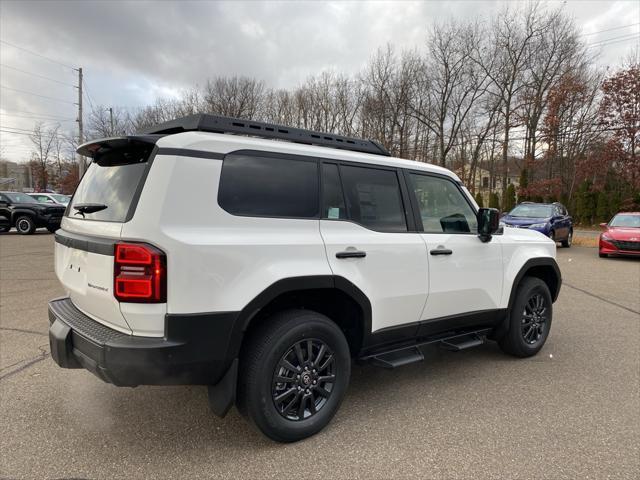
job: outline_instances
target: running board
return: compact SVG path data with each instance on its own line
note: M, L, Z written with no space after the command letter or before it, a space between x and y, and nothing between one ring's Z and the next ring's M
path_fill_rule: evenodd
M373 365L385 368L395 368L424 360L424 357L422 353L416 346L410 348L384 353L371 357L370 361Z
M462 337L455 337L451 339L443 340L439 343L443 348L452 351L460 351L469 348L475 347L484 344L484 338L479 336L476 334L472 334Z
M395 368L424 360L424 356L419 347L428 345L437 344L446 349L452 351L459 351L481 345L484 343L487 334L491 333L491 329L483 329L475 331L446 336L441 336L420 341L408 346L398 347L361 357L360 360L367 361L376 366L384 368Z

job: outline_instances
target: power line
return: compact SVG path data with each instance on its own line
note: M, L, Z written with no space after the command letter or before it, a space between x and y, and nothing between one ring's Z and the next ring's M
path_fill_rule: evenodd
M607 39L589 44L587 44L587 47L591 47L605 45L611 43L615 43L618 41L623 41L636 38L640 35L640 33L631 33L633 34L628 34L620 36Z
M601 47L602 47L614 44L626 42L631 41L633 41L637 39L640 39L640 34L637 35L632 37L631 37L614 41L592 45L591 45L586 48Z
M640 22L632 24L631 24L615 27L598 31L584 34L579 35L581 36L589 36L616 30L618 30L631 27L633 26L640 25Z
M70 122L76 122L75 118L52 117L40 116L29 116L12 114L4 113L0 113L0 116L6 116L26 119L43 120L49 121Z
M86 82L83 77L83 85L85 90L86 96L91 106L92 110L95 110L94 104L90 95L87 87Z
M28 94L55 101L66 103L73 105L75 105L75 103L67 100L63 100L58 98L50 97L42 95L32 92L24 90L16 89L11 87L3 86L5 85L0 85L0 89L5 89Z
M6 41L0 39L0 43L2 43L23 51L32 55L37 56L52 62L71 69L77 72L77 68L59 61L43 55L24 48Z
M27 111L17 110L4 110L4 112L1 112L0 111L0 115L8 115L5 112L11 112L21 114L32 115L42 117L46 117L66 119L71 117L63 117L59 115L48 114L44 113Z
M35 73L23 70L0 62L0 66L13 70L17 71L21 73L44 79L63 85L68 86L75 87L75 85L57 80L52 78Z
M30 137L34 135L35 132L24 129L17 129L13 127L7 127L3 126L0 128L0 132L19 135L28 136ZM69 138L62 134L57 133L53 135L59 139L65 140ZM45 133L42 135L48 136L50 133ZM20 131L13 131L15 130L22 130Z

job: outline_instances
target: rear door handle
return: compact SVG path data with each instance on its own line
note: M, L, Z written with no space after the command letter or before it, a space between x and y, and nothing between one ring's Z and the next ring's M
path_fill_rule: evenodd
M366 252L364 251L352 250L346 250L348 251L344 251L336 253L336 258L340 259L353 258L362 258L366 257Z
M450 255L454 252L452 250L443 248L437 248L439 249L434 249L430 251L430 254L435 256L436 255Z

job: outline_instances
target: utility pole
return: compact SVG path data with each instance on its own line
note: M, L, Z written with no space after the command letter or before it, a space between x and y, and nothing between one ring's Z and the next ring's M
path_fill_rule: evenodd
M83 100L82 88L83 82L83 74L81 66L77 71L79 76L78 79L78 127L79 131L78 136L78 145L81 145L83 142L83 114L82 110ZM80 179L83 175L85 170L85 161L83 156L79 155L78 154L79 175Z
M113 108L111 107L107 110L109 110L110 116L110 135L113 136L114 134L114 127L113 112Z

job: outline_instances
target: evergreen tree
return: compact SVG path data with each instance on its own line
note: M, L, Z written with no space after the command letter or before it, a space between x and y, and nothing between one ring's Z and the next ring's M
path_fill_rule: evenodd
M484 206L483 198L480 192L477 192L475 196L476 203L477 203L480 208L483 208Z
M528 173L527 168L523 168L521 171L519 182L520 193L519 198L522 203L522 201L526 201L529 199L527 195L522 193L528 186Z
M496 192L492 192L490 195L489 202L489 208L493 208L500 209L500 200L499 196Z
M508 211L507 212L511 210L515 207L516 203L516 193L515 188L513 184L509 184L506 192L505 205L505 211Z
M597 196L596 209L596 216L598 222L603 222L608 221L610 215L609 214L608 195L604 191L600 191Z

